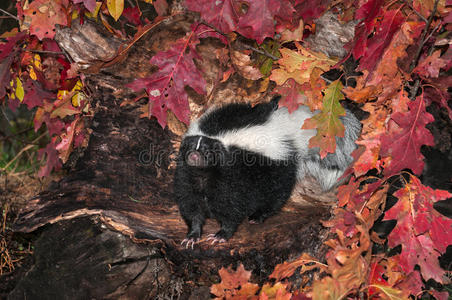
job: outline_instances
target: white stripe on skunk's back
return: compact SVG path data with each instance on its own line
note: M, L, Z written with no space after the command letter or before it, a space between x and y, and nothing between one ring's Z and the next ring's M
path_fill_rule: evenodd
M185 136L201 135L220 140L226 147L234 146L259 153L273 159L278 160L287 159L292 154L294 149L291 147L296 147L298 154L304 154L307 152L309 139L316 134L316 130L302 130L301 128L305 119L309 118L313 115L307 106L300 106L296 111L290 114L285 107L277 109L264 124L246 127L221 133L219 136L209 136L202 132L199 127L199 121L216 109L210 109L199 119L191 124Z

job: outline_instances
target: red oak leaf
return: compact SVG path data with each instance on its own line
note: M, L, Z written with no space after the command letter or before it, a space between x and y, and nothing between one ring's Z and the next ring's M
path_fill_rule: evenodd
M237 32L248 38L256 40L260 45L266 37L273 37L275 31L273 14L279 10L280 4L278 0L247 0L249 7L247 13L239 19Z
M301 86L297 83L295 81L293 78L289 78L282 86L277 86L274 90L274 92L280 94L282 97L279 103L279 107L287 107L290 114L298 108L298 107L306 102L306 96L302 94Z
M344 236L349 237L356 235L357 231L356 227L357 223L355 214L342 208L337 208L333 210L333 212L335 217L333 219L321 222L324 227L331 228L331 231L334 232L341 231Z
M237 26L239 19L237 3L233 0L219 0L215 1L207 0L185 0L185 5L188 9L193 11L200 12L202 18L209 24L215 26L219 30L224 33L229 33L235 30Z
M203 19L224 33L228 33L236 31L246 37L256 40L260 45L266 37L273 37L275 30L275 21L287 23L291 26L293 21L292 16L295 10L290 2L286 0L248 0L244 1L226 0L211 1L203 0L199 1L195 0L185 0L185 6L190 10L200 12ZM248 6L245 13L241 6L244 2Z
M192 87L198 94L206 94L206 83L200 72L195 65L193 60L198 57L195 47L200 41L194 37L193 31L189 36L178 40L169 50L157 53L150 61L150 63L159 67L160 69L147 78L138 79L128 85L132 89L136 91L144 88L148 94L150 103L149 108L149 116L155 116L162 127L166 127L167 115L166 111L169 109L175 114L178 119L187 124L189 123L189 116L190 112L188 104L188 97L185 89L185 85Z
M122 14L130 23L137 26L142 24L141 19L140 20L141 13L138 7L136 6L134 7L129 7L125 8Z
M426 77L436 78L440 75L439 74L440 69L446 67L448 63L449 62L445 60L441 58L440 59L441 51L442 50L436 50L431 56L425 57L421 60L417 66L413 71L421 76Z
M0 99L3 99L7 93L7 90L10 88L11 74L10 68L13 61L14 56L10 56L5 59L3 59L0 63Z
M403 281L397 284L397 288L402 289L400 290L408 291L413 295L418 295L420 294L422 290L423 284L420 274L418 271L414 271L405 276L407 277L403 279ZM398 266L400 266L400 255L396 257L398 257Z
M446 191L432 189L423 185L418 178L411 176L411 181L393 195L399 199L397 203L386 212L384 220L396 219L398 223L388 237L388 246L393 247L398 245L402 245L402 250L400 258L400 264L406 273L412 272L416 264L420 265L422 275L425 280L432 278L438 282L443 282L442 275L446 272L439 267L438 257L440 253L444 253L448 245L452 244L452 220L443 216L432 207L434 202L452 197L452 194Z
M282 279L290 277L295 273L295 271L301 267L298 274L302 274L308 271L313 269L318 268L323 271L325 271L325 265L321 263L314 257L306 253L302 253L298 258L289 262L287 261L280 264L276 265L273 272L269 276L269 278L272 278L279 282L283 280Z
M96 0L72 0L75 4L79 3L83 3L85 7L88 11L93 12L96 8Z
M300 27L300 24L304 24L302 20L300 21L301 15L295 15L296 11L291 2L286 0L280 0L279 9L274 12L272 12L277 23L276 28L278 33L285 29L292 31ZM302 33L299 35L300 37Z
M166 16L168 13L168 4L166 0L156 0L152 2L154 3L153 4L154 8L159 16Z
M51 112L50 113L50 118L54 118L58 117L62 119L66 117L67 116L71 116L76 114L80 114L81 112L82 107L75 107L72 103L72 97L74 96L75 92L71 92L58 98L53 104L53 108Z
M27 105L28 109L30 109L36 106L42 106L43 102L44 99L51 100L49 99L53 99L57 96L56 95L43 89L42 88L38 82L30 79L29 79L24 83L25 95L23 101L23 103Z
M47 160L45 165L41 167L41 168L38 173L38 176L41 177L48 176L51 172L54 168L54 170L58 170L60 169L62 165L58 157L58 153L56 149L55 139L51 141L45 148L39 150L38 153L38 159L39 159L43 158L45 154L47 159Z
M377 138L367 138L364 140L355 142L363 147L354 151L353 153L358 154L358 150L360 149L361 155L357 156L353 165L354 172L356 176L360 176L366 174L370 170L375 168L379 173L381 170L381 163L379 159L380 145L380 140Z
M202 38L211 37L217 38L222 42L225 44L228 44L228 41L226 37L213 29L204 24L196 23L192 25L192 29L196 34L198 38Z
M355 14L355 20L363 19L363 21L357 24L355 28L355 36L354 41L351 42L345 47L348 48L352 45L352 53L355 59L359 59L363 55L364 55L367 44L367 39L368 35L372 32L375 26L377 16L380 15L382 8L383 0L369 0L358 9Z
M448 76L447 73L445 76L441 76L433 80L427 80L429 85L425 86L424 90L425 95L425 99L430 100L428 101L436 102L448 111L449 118L452 120L452 110L448 103L451 99L450 93L448 91L449 87L452 86L452 76Z
M375 28L376 32L374 36L367 41L367 47L360 61L359 70L367 70L371 73L382 56L384 51L390 43L394 35L400 27L404 20L405 19L399 10L390 10L384 12L383 19L380 24Z
M449 292L445 291L443 292L435 291L437 290L432 290L431 292L436 299L439 300L445 300L450 299L449 296Z
M7 42L2 44L0 44L0 60L2 60L7 57L12 55L13 50L16 46L18 42L23 40L27 35L26 32L21 32L12 37L7 38Z
M64 164L68 160L69 156L72 151L74 142L74 138L76 131L77 124L81 121L79 117L75 119L71 123L67 124L66 125L65 132L60 135L61 140L55 147L55 148L59 153L59 157L62 161Z
M385 135L381 138L381 148L380 152L382 156L386 157L390 156L391 158L389 165L385 167L384 175L391 176L406 168L410 169L416 174L421 174L424 166L424 157L420 151L422 145L434 146L434 137L429 130L425 128L425 125L434 121L434 117L425 110L425 103L422 94L413 101L408 104L410 111L406 113L398 112L392 114L389 124L389 133Z
M45 123L50 136L52 136L55 134L60 134L63 129L65 125L59 118L50 118L50 113L46 110L52 109L53 105L50 103L46 101L44 101L44 108L40 107L37 110L35 114L34 121L34 128L36 132L40 127L41 127L43 123Z
M14 50L18 42L22 41L27 35L25 32L21 32L12 37L6 38L7 42L0 44L0 99L4 98L7 92L10 87L11 75L11 66L13 62L17 52L17 50Z
M68 0L34 0L29 6L29 8L24 10L24 15L31 18L30 33L36 35L40 41L44 38L54 39L55 31L55 25L58 24L65 26L68 24L67 21L68 17L66 13L66 8L68 5Z
M322 14L326 9L330 1L328 0L296 0L294 5L297 15L301 16L305 24L311 22L315 19L321 16Z
M368 283L369 281L369 298L372 298L379 294L383 294L383 290L392 288L391 287L391 286L387 281L384 276L383 276L385 272L385 268L378 263L379 262L375 262L371 264L370 269Z

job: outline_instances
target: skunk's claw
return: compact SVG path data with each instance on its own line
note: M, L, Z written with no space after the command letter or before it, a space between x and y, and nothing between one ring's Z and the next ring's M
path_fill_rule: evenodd
M185 248L187 249L191 247L192 251L194 248L194 244L198 243L199 242L199 238L195 240L195 239L192 238L188 239L190 238L186 238L181 242L181 246L184 246L185 243Z
M211 244L212 245L214 245L215 243L219 243L218 244L226 242L226 240L222 238L217 237L215 234L209 234L206 240L207 241L212 241Z

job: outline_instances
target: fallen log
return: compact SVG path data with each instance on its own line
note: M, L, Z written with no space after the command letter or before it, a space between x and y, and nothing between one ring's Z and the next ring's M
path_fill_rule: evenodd
M273 270L275 264L298 257L303 251L321 259L325 252L323 242L328 234L319 221L327 218L335 194L322 195L315 193L315 184L297 187L292 198L282 212L257 225L242 223L233 238L226 243L214 246L203 240L190 250L180 245L187 229L172 198L172 182L175 155L185 126L175 121L163 130L155 119L140 118L142 103L130 101L137 96L124 86L136 78L151 74L154 70L148 61L153 54L168 47L172 41L185 35L190 27L190 17L177 16L154 27L118 58L119 49L124 42L112 37L95 24L88 21L58 31L56 39L60 45L74 60L85 68L85 88L90 92L91 106L96 110L88 125L92 131L87 148L71 156L72 167L65 178L51 185L47 191L30 200L15 224L15 230L22 232L43 231L35 245L34 264L10 295L10 299L39 298L84 299L89 298L116 299L120 297L135 299L155 299L169 297L204 299L209 297L209 286L217 281L219 267L243 263L246 269L253 271L252 281L262 283ZM266 92L260 92L236 74L219 86L214 82L220 65L214 54L219 44L208 39L199 45L198 50L203 60L198 62L204 71L213 99L224 101L256 101L267 96ZM206 104L206 100L189 90L191 107L194 117ZM219 225L210 219L205 226L203 236L218 231ZM314 190L312 197L300 196L300 191ZM125 101L130 105L121 105Z

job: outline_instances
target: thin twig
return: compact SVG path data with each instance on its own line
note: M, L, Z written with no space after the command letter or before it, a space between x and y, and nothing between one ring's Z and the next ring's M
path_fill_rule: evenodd
M439 22L430 33L429 36L427 36L423 42L425 44L432 36L437 30L441 24L441 22Z
M420 86L420 80L421 79L417 78L411 90L411 96L413 100L415 98L417 93ZM434 46L432 46L429 50L427 57L428 56L429 56L433 53L434 49Z
M428 19L424 30L420 39L421 43L420 43L412 62L410 66L409 72L411 73L415 67L417 63L421 53L423 47L425 42L425 38L432 21L436 13L439 0L435 0L434 6L431 14Z
M405 4L420 18L426 23L429 21L425 18L425 17L412 7L412 5L407 1L405 1Z
M2 171L6 172L7 168L26 151L30 149L35 146L35 143L44 136L46 135L46 132L45 132L35 139L25 147L21 150L19 152L15 157L2 168L0 168L0 171Z
M420 43L417 50L415 55L410 65L409 72L410 73L413 71L417 64L419 60L422 49L424 45L427 41L426 37L430 26L436 13L439 0L435 0L434 6L431 14L428 19L424 30L420 39ZM420 86L420 79L418 78L411 89L411 92L410 99L415 99L417 93ZM429 52L430 54L433 52L434 46L430 48ZM432 32L432 34L436 31L436 26ZM429 35L429 39L430 37L431 35Z
M279 58L267 52L268 51L258 49L252 46L246 44L239 41L237 41L240 45L247 49L252 50L257 53L264 55L274 60L279 60ZM203 21L198 22L211 28L217 32L218 33L226 37L228 36L213 25L207 23Z
M34 53L43 54L49 54L58 55L62 55L65 53L61 52L54 51L42 50L25 49L23 50Z
M279 60L279 58L271 54L264 50L261 50L246 44L240 42L241 45L245 48L266 56L274 60Z
M206 26L211 28L220 34L226 37L228 36L220 30L215 26L210 24L203 21L200 21L199 24L202 24Z
M12 128L13 124L12 126L11 121L6 114L6 113L3 109L3 107L1 107L1 109L2 113L7 121Z
M19 22L20 21L18 17L13 15L7 11L4 10L0 8L0 11L12 18L13 18Z
M33 129L33 127L29 127L29 128L24 129L14 134L6 136L6 134L4 137L0 138L0 142L1 141L5 140L10 139L16 136L31 130ZM2 134L3 136L3 133Z

